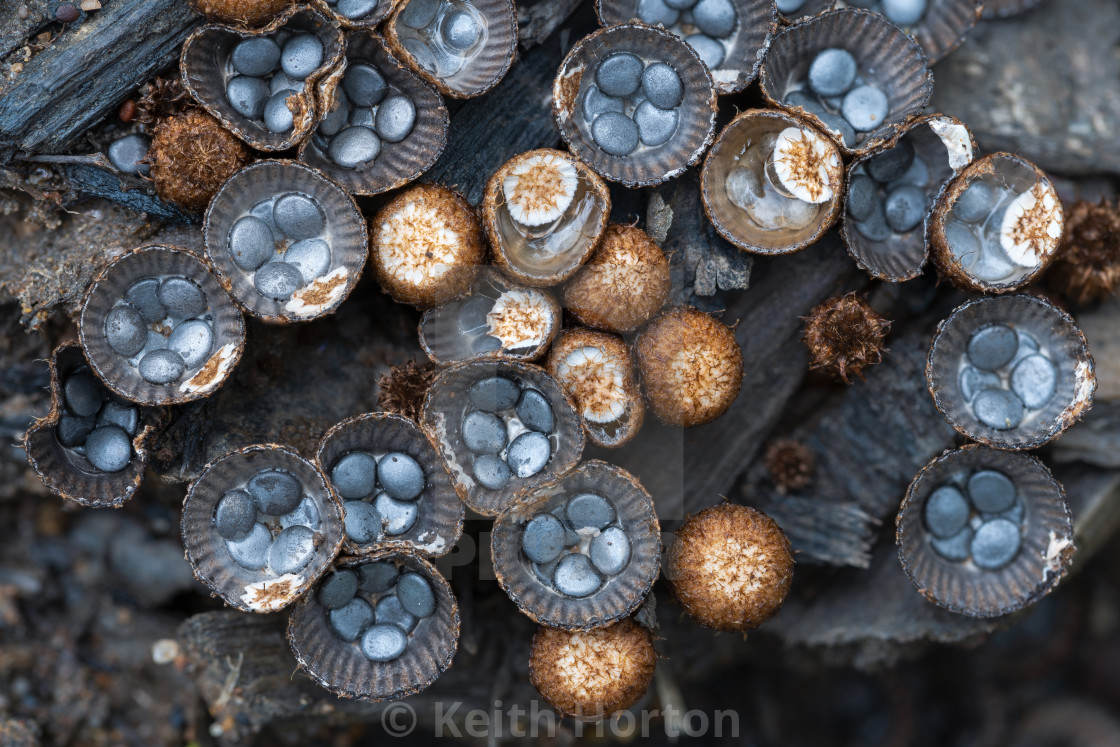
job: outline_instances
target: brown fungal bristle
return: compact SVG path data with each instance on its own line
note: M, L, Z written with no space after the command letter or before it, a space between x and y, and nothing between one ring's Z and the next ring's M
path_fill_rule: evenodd
M787 438L781 438L772 442L766 449L764 462L778 491L783 494L801 490L810 483L813 469L813 455L803 443Z
M418 422L425 394L438 372L432 364L418 365L415 360L409 360L402 366L390 366L390 372L379 377L380 390L377 405L384 410Z
M179 75L168 78L157 78L146 84L140 90L140 95L135 104L135 120L142 124L154 124L160 120L182 113L185 109L197 107L190 97Z
M682 426L693 426L709 422L726 412L738 394L744 377L742 351L731 329L714 318L691 307L675 307L664 312L645 327L635 340L635 352L646 397L655 414L667 424Z
M557 711L586 720L596 720L632 706L646 692L653 676L657 658L650 632L628 617L612 625L588 631L571 631L541 626L534 636L529 663L530 682Z
M629 225L611 224L606 229L599 246L589 260L569 282L564 291L564 305L580 322L588 326L615 332L631 331L648 320L664 305L670 291L670 273L668 259L660 248L646 232Z
M293 4L296 0L189 0L194 10L208 17L225 23L251 27L263 25L277 16Z
M811 355L810 369L826 369L847 383L851 383L851 375L861 375L866 367L882 362L883 344L891 322L877 314L863 298L853 292L828 300L816 307L807 318L803 339Z
M447 302L467 292L478 268L484 260L486 247L481 226L474 210L458 192L439 185L425 184L411 187L382 207L370 222L372 255L377 278L384 291L397 301L425 308Z
M789 541L784 532L771 518L751 507L723 502L686 519L678 531L668 554L667 574L679 602L686 612L700 625L722 631L742 631L757 628L781 607L789 591L794 568L794 562Z
M202 211L223 183L251 159L248 147L227 130L214 118L204 112L190 111L163 120L154 128L148 157L151 162L151 175L157 192L161 198L194 212Z
M1103 197L1099 205L1083 200L1076 202L1068 214L1062 245L1057 258L1048 275L1049 284L1061 292L1075 304L1084 305L1101 299L1115 292L1120 285L1120 201L1109 203Z

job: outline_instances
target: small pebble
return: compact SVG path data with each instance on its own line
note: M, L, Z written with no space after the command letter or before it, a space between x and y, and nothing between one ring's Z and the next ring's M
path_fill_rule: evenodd
M327 138L335 137L348 123L348 119L351 109L345 93L340 89L336 89L335 97L332 102L332 106L324 116L317 126L316 133Z
M330 477L333 485L339 494L345 499L350 500L364 498L372 494L376 486L377 478L377 463L375 457L365 452L355 451L347 454L337 460L331 470Z
M220 536L228 540L240 540L248 536L256 524L256 508L251 495L242 489L236 489L226 493L218 502L214 517L215 529Z
M304 526L294 526L284 530L273 540L269 553L269 566L276 573L281 575L298 572L309 564L315 553L314 531Z
M888 195L884 204L884 210L887 223L895 231L899 233L906 233L914 229L921 224L925 216L927 199L925 193L918 187L910 185L902 185L892 190Z
M96 426L113 425L120 427L130 436L135 436L139 426L139 408L134 405L109 399L102 407L96 419Z
M266 469L258 472L250 479L246 487L248 491L253 497L256 506L261 513L273 516L280 516L293 510L299 505L301 494L301 484L291 473L276 469Z
M378 601L375 608L375 614L378 624L386 624L393 625L405 632L411 632L417 623L417 618L406 610L397 596L386 596Z
M959 384L963 398L970 403L978 392L990 388L998 388L1002 385L1000 379L996 374L978 369L970 365L962 369L959 379Z
M954 203L952 210L953 215L960 220L969 223L977 223L981 221L991 212L993 201L992 189L986 184L975 180L965 188Z
M106 341L116 354L128 358L134 356L143 350L148 338L148 329L139 312L127 305L120 305L111 309L105 318L104 332Z
M790 106L800 107L811 113L815 114L819 116L826 111L817 97L807 90L798 89L790 92L785 96L784 103Z
M592 565L590 560L586 555L572 553L561 559L556 568L554 579L555 588L560 592L568 596L579 598L588 596L600 588L602 580Z
M491 455L484 455L475 459L472 472L476 481L484 487L491 490L499 490L505 487L511 478L511 472L507 464L497 456Z
M176 325L168 339L168 349L178 353L182 358L186 367L192 369L203 364L209 357L213 344L214 335L210 324L205 321L196 319L186 321Z
M500 412L515 407L521 392L520 388L513 380L500 376L494 376L476 381L469 389L468 395L471 403L475 408L489 412Z
M284 255L284 262L298 268L305 285L326 274L330 268L331 258L329 243L321 239L305 239L291 244Z
M338 167L352 169L373 161L380 154L381 142L376 133L367 127L361 126L350 126L338 133L329 144L328 151L328 156Z
M104 472L117 472L128 466L132 456L131 440L128 434L122 429L116 426L109 425L94 430L85 440L86 457L94 467Z
M567 517L573 529L577 531L587 528L602 530L615 521L616 514L614 507L605 497L592 493L581 493L569 499L566 508Z
M354 598L342 607L335 609L331 609L328 613L328 621L334 631L342 640L350 642L355 641L374 621L374 610L366 600L359 598Z
M139 312L144 322L148 324L164 320L167 315L167 308L159 301L158 292L160 282L158 278L150 277L139 280L132 284L126 292L123 298Z
M397 452L393 452L384 456L378 464L378 479L382 487L392 498L402 501L412 501L418 498L424 490L425 484L425 477L421 465L409 455Z
M339 609L347 605L354 599L358 589L358 576L353 570L346 568L330 572L321 583L318 592L318 601L324 607L330 610Z
M680 105L683 99L683 84L677 72L669 65L659 62L655 62L646 67L642 75L642 91L651 104L660 109L672 109Z
M891 21L901 26L910 26L919 23L927 11L927 0L882 0L882 13Z
M313 530L318 530L320 523L320 513L315 503L309 496L304 496L297 507L292 511L280 516L280 525L283 530L293 526L300 525L305 526Z
M266 264L257 271L254 277L254 286L261 295L276 302L286 301L296 291L304 285L303 277L299 270L293 266L284 262L272 262Z
M382 528L381 518L377 511L371 504L358 500L344 502L344 530L346 535L351 541L361 544L371 542L380 536Z
M969 227L958 221L947 221L944 228L946 241L954 257L961 261L966 269L970 269L980 257L980 245L978 239Z
M424 28L434 20L442 0L409 0L405 5L398 18L399 22L411 28L418 29Z
M1002 473L994 470L979 470L968 479L968 492L973 504L978 511L986 513L997 513L1011 508L1015 502L1016 492L1015 486L1011 479Z
M602 93L596 85L590 84L583 93L582 108L584 119L588 122L592 122L598 115L609 112L622 113L625 102L621 99L608 96Z
M956 534L948 538L943 539L933 538L931 544L937 553L947 560L960 562L968 559L974 530L967 526Z
M303 81L293 78L282 72L278 72L272 76L268 83L269 93L270 97L282 91L286 91L303 92L305 85Z
M360 588L365 591L377 594L384 592L393 587L398 577L398 569L393 563L386 561L376 561L361 565L358 569Z
M856 131L865 132L873 130L881 126L889 113L889 102L887 96L879 89L870 85L864 85L852 90L845 95L841 108L843 116Z
M225 540L226 547L236 563L247 570L262 570L267 566L272 537L267 527L260 523L255 523L248 534L241 540Z
M378 0L338 0L337 9L338 13L346 18L353 20L360 19L376 10L378 4Z
M497 416L491 413L480 411L473 411L464 419L462 427L462 436L464 445L473 452L477 454L498 454L505 448L507 441L507 435L505 423Z
M923 508L923 514L926 528L935 538L948 538L954 535L967 526L970 514L969 503L958 489L950 485L943 485L935 490L927 499Z
M589 551L589 556L592 563L599 572L605 575L610 576L620 573L626 566L630 558L631 546L627 534L621 529L617 527L609 527L591 540Z
M726 52L724 46L720 42L705 35L697 33L687 36L685 40L696 52L701 59L710 70L717 69L723 62Z
M56 430L56 436L62 445L69 448L83 445L87 437L93 430L96 424L93 416L80 417L64 411L60 416Z
M414 103L407 97L399 94L390 96L378 106L375 121L377 134L386 142L395 143L404 139L411 131L414 125L416 117L416 109Z
M266 128L271 132L279 134L290 131L294 124L294 116L287 102L287 98L297 93L291 89L280 91L270 97L266 103L263 112L263 118Z
M526 389L522 393L516 407L517 418L529 429L546 434L551 433L554 427L554 415L548 399L535 389Z
M235 112L248 119L257 120L261 119L265 106L269 99L270 92L268 84L259 78L244 76L238 76L233 78L228 82L226 90L227 99Z
M369 627L362 636L361 643L361 649L364 656L374 662L386 662L394 660L404 653L408 643L406 634L398 628L392 625L379 624Z
M643 64L640 58L630 52L618 52L608 56L597 65L595 72L595 81L601 92L609 96L620 97L626 97L635 93L641 84L643 71Z
M985 327L973 333L970 338L967 347L967 355L970 362L978 368L987 371L995 371L1010 362L1014 357L1018 347L1018 338L1014 330L1006 325L994 324Z
M372 130L376 129L376 114L375 110L368 108L354 108L350 110L349 117L347 121L350 126L358 126L365 127Z
M976 530L971 543L971 553L973 562L979 567L986 570L997 570L1005 566L1016 556L1021 543L1020 528L1007 519L994 519L984 523Z
M872 178L864 174L856 174L851 177L847 198L847 207L848 213L854 220L866 220L872 215L878 202L878 190Z
M886 222L885 209L882 201L876 201L873 206L871 216L864 220L854 222L856 230L864 237L872 241L884 241L890 238L892 234L892 230Z
M637 148L639 141L639 133L636 123L624 114L608 112L597 117L592 124L591 131L595 143L605 152L611 155L620 157L629 155Z
M899 177L887 185L888 189L905 184L922 187L931 186L931 179L929 168L926 163L922 158L915 156L911 163L910 167ZM940 186L940 181L938 184L932 186Z
M262 220L250 214L237 220L231 229L228 244L228 250L233 261L240 269L251 272L259 268L275 254L275 241L270 227Z
M113 166L123 173L148 175L151 167L145 163L139 163L142 159L146 158L151 141L146 136L138 134L130 134L113 142L108 149L108 157Z
M737 15L731 0L699 0L692 9L693 22L701 32L711 37L720 38L726 38L734 31L737 21Z
M441 35L444 42L449 48L460 52L468 50L478 42L482 34L482 28L472 13L465 10L458 10L447 16L441 25Z
M857 62L853 55L844 49L836 48L829 48L818 53L810 65L808 75L808 84L815 93L821 96L839 96L850 90L855 80L858 70Z
M558 558L565 548L566 530L561 521L556 517L547 513L543 513L536 516L527 523L523 532L521 544L523 552L534 563L545 564L553 562Z
M360 107L370 107L378 105L385 97L388 91L388 84L385 78L377 68L371 64L362 62L357 62L348 67L343 77L342 86L349 101Z
M488 326L487 315L494 305L494 301L484 296L474 296L463 302L458 311L458 329L461 335L473 332Z
M137 367L141 377L150 383L160 385L167 384L177 381L183 374L186 368L185 363L179 354L168 349L156 349L148 351L141 359Z
M891 182L903 176L910 167L915 158L915 151L909 141L903 140L894 147L884 151L870 158L865 164L866 171L872 178L884 184Z
M275 224L287 237L296 240L318 237L323 231L325 226L325 216L319 205L314 199L299 193L286 193L275 201L273 211L273 219Z
M1036 409L1045 406L1055 396L1058 374L1057 368L1051 360L1040 354L1031 354L1019 361L1012 370L1010 382L1012 391L1022 400L1024 406L1029 409Z
M192 281L184 277L175 276L164 279L160 282L157 293L158 299L168 311L171 317L178 319L187 319L203 315L207 308L207 299L201 288Z
M807 0L777 0L776 4L778 11L784 14L794 13L800 10L806 1Z
M300 34L293 37L284 44L280 60L283 71L291 77L302 80L306 78L319 67L323 60L323 47L321 41L315 36L311 34Z
M280 46L272 39L267 37L252 37L241 41L234 47L231 57L232 66L243 76L263 77L273 72L279 63L281 54Z
M639 0L636 10L639 20L648 25L661 25L667 28L676 23L680 15L679 11L671 7L663 0Z
M856 146L856 134L851 124L841 115L831 112L826 112L817 115L826 128L839 134L840 138L844 145L850 148Z
M418 618L425 618L434 614L436 607L436 598L430 582L419 573L407 572L401 575L396 587L397 597L405 611Z
M507 452L507 461L512 472L520 478L527 478L537 474L545 468L551 456L551 448L548 438L540 433L530 431L517 436L509 446Z
M997 430L1007 430L1015 428L1020 424L1023 414L1023 403L1014 393L999 389L987 389L978 393L972 403L973 410L977 419L985 425Z
M396 500L387 493L380 493L374 501L374 507L381 519L384 530L387 535L394 536L407 532L415 525L418 515L418 507L416 501L406 501Z
M679 113L677 109L666 110L656 107L649 101L643 101L636 109L634 113L634 122L637 128L639 140L650 147L661 145L669 141L677 130L679 118Z

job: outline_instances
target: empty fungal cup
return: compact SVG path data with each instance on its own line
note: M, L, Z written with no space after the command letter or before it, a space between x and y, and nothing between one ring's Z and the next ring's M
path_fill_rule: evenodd
M834 143L808 122L781 111L756 109L742 112L725 127L705 159L701 172L701 193L705 212L718 232L741 249L759 254L786 254L802 250L817 240L838 218L843 195L843 169L840 152Z
M962 172L943 193L933 214L929 234L934 260L941 274L959 287L989 293L1003 293L1021 288L1037 279L1054 259L1061 244L1064 228L1064 212L1055 188L1047 176L1032 163L1010 153L995 153L977 160Z
M940 323L932 343L926 369L927 384L936 406L960 434L995 448L1016 450L1037 448L1057 437L1089 410L1096 385L1093 361L1083 334L1069 315L1044 299L1026 295L980 298L961 305Z

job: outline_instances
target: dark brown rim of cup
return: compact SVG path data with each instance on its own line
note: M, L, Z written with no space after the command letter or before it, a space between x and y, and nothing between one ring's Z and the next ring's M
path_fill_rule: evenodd
M60 443L57 437L57 426L63 411L62 385L63 379L86 365L79 342L67 339L56 347L49 361L51 402L50 410L46 416L36 419L26 432L22 440L29 464L49 490L65 500L95 508L119 508L135 493L142 481L151 445L167 420L167 411L161 407L141 407L139 431L132 440L132 458L126 468L116 473L105 473L93 468L85 458Z
M986 0L945 0L941 2L931 3L920 22L906 29L916 40L927 54L931 66L945 57L962 44L972 29L980 20Z
M844 196L843 167L839 150L832 139L813 123L794 114L774 109L750 109L740 113L722 130L705 159L700 172L701 194L705 215L720 234L739 249L756 254L773 255L791 254L804 249L816 242L839 218ZM834 148L840 174L827 207L815 223L781 241L765 241L771 235L783 232L757 230L750 236L746 231L751 227L744 211L727 198L724 185L731 168L722 165L728 160L737 161L747 143L738 137L738 131L754 124L772 122L774 132L779 132L788 127L799 127L817 136Z
M553 116L562 136L572 153L604 178L633 188L659 184L678 175L690 166L698 162L713 139L718 102L711 74L691 46L675 35L661 29L637 23L624 23L600 29L577 42L564 58L553 84ZM615 51L630 51L644 58L650 58L670 64L681 78L685 94L679 109L681 118L673 136L667 143L621 157L609 155L597 146L591 136L590 129L580 111L583 74L593 65Z
M849 165L846 178L845 207L841 217L840 231L849 253L859 267L873 277L890 282L902 282L919 276L924 269L929 253L928 239L931 220L937 201L954 178L971 163L979 151L973 135L964 123L948 115L932 114L915 119L887 143L871 152L857 158ZM930 167L930 183L923 188L931 206L922 221L921 230L915 228L905 234L892 233L891 237L883 241L871 241L858 231L846 210L849 187L857 169L879 154L892 149L904 140L913 145L916 155Z
M1095 365L1083 333L1069 315L1046 299L1026 294L986 297L971 300L958 307L938 326L931 345L926 367L927 386L937 408L953 428L963 436L997 449L1014 450L1034 449L1056 438L1090 409L1096 387ZM995 324L1005 324L1032 337L1051 354L1059 372L1055 395L1030 421L1008 430L996 430L980 422L971 411L961 390L959 368L972 334L981 328Z
M1072 521L1064 490L1041 461L1030 455L996 450L970 443L959 449L947 451L922 468L908 488L896 518L896 542L901 565L919 593L930 602L958 614L986 618L1013 613L1035 603L1052 591L1067 573L1075 551ZM947 560L934 549L922 518L923 506L934 490L947 483L954 484L964 492L965 473L982 469L994 469L1011 478L1015 484L1027 525L1018 554L1009 564L998 570L983 570L969 559L959 562Z

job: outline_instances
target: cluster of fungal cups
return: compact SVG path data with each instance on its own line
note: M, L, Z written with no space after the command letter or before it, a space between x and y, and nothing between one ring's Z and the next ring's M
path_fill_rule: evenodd
M350 568L340 568L327 575L320 584L316 597L319 604L326 609L330 628L341 641L358 647L363 655L372 662L389 662L401 656L412 642L410 635L421 621L434 615L438 603L431 582L415 571L402 571L390 561L373 561Z
M359 544L367 544L407 533L416 523L418 516L418 503L427 485L424 472L420 464L408 454L395 452L377 456L366 451L354 450L340 457L330 469L330 479L336 491L343 499L345 533L348 539Z
M321 66L324 60L323 42L315 34L281 29L268 34L249 37L237 43L230 54L229 63L235 75L227 81L225 92L229 104L240 116L262 123L270 132L283 135L294 129L294 114L287 100L304 90L305 80Z
M385 143L391 146L405 139L412 132L417 116L417 106L409 96L393 87L379 68L370 62L358 61L348 66L342 78L341 85L335 89L332 107L319 123L314 140L336 166L346 169L365 170L379 156Z

